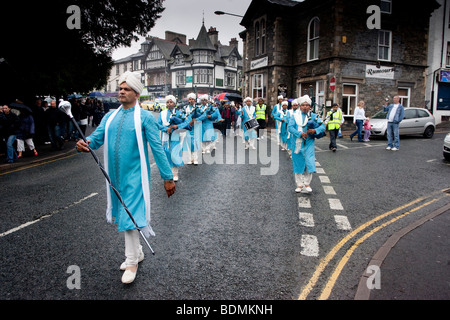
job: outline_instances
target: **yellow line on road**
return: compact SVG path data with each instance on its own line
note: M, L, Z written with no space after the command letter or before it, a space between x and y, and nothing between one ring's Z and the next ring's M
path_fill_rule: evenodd
M72 157L77 154L73 154L68 156L62 157L60 157L56 159L46 161L28 165L19 167L19 168L0 173L0 176L3 175L24 170L35 167L39 166L53 162L60 160L66 159Z
M420 197L406 204L389 211L376 217L360 226L356 229L340 240L338 244L334 246L326 256L322 258L319 264L316 268L314 273L306 285L302 289L300 295L298 296L298 300L305 300L316 284L324 270L340 249L357 234L376 222L384 218L408 207L435 195L444 192L440 190L426 196Z
M423 204L384 223L376 227L359 238L345 254L338 264L319 297L318 300L326 300L328 299L335 284L342 270L348 261L355 250L367 239L378 231L387 226L408 215L422 208L427 206L441 198L436 198L432 200Z

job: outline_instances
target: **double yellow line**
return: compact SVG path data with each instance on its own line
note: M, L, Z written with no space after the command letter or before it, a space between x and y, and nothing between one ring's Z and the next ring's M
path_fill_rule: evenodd
M341 272L355 250L366 240L375 233L385 227L406 216L431 204L447 196L443 189L426 196L421 197L406 204L380 215L358 227L342 239L331 250L324 258L322 258L314 273L306 285L302 289L300 294L297 300L305 300L317 283L323 272L330 262L344 245L359 233L378 221L387 217L395 213L403 210L422 201L433 198L427 202L413 208L374 228L363 235L351 246L340 260L322 291L318 299L320 300L324 300L328 299L335 284Z

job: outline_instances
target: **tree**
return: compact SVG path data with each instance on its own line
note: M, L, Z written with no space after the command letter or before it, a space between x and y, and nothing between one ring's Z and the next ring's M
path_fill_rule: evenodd
M8 103L16 98L25 99L44 94L60 96L75 92L87 93L94 88L99 88L105 85L112 65L111 51L121 46L129 46L133 40L137 40L139 35L144 36L150 31L164 9L162 5L164 0L149 1L143 0L61 0L56 2L44 1L27 2L15 1L8 3L8 10L2 10L0 21L2 33L2 43L0 50L0 102ZM68 29L74 13L66 11L71 4L80 8L80 28Z

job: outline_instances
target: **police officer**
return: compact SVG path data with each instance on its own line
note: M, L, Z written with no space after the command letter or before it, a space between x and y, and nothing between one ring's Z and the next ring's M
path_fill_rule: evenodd
M338 103L333 103L332 108L327 114L325 122L327 126L327 128L330 134L330 140L329 149L333 151L334 152L337 150L336 139L339 133L340 126L342 122L343 115L341 110L338 110Z

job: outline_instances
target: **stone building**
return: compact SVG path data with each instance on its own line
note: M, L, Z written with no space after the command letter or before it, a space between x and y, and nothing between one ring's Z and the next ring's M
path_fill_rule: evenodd
M402 104L407 107L425 107L425 97L429 18L433 10L439 6L435 1L423 1L412 6L407 0L362 0L358 1L342 0L306 0L302 2L287 0L253 0L240 23L247 29L240 34L244 42L244 71L243 94L254 97L263 96L271 107L275 105L278 94L282 94L289 98L295 98L308 93L317 105L330 107L333 101L341 105L347 120L351 120L357 102L363 99L366 103L366 114L370 116L380 109L386 97L400 96Z

